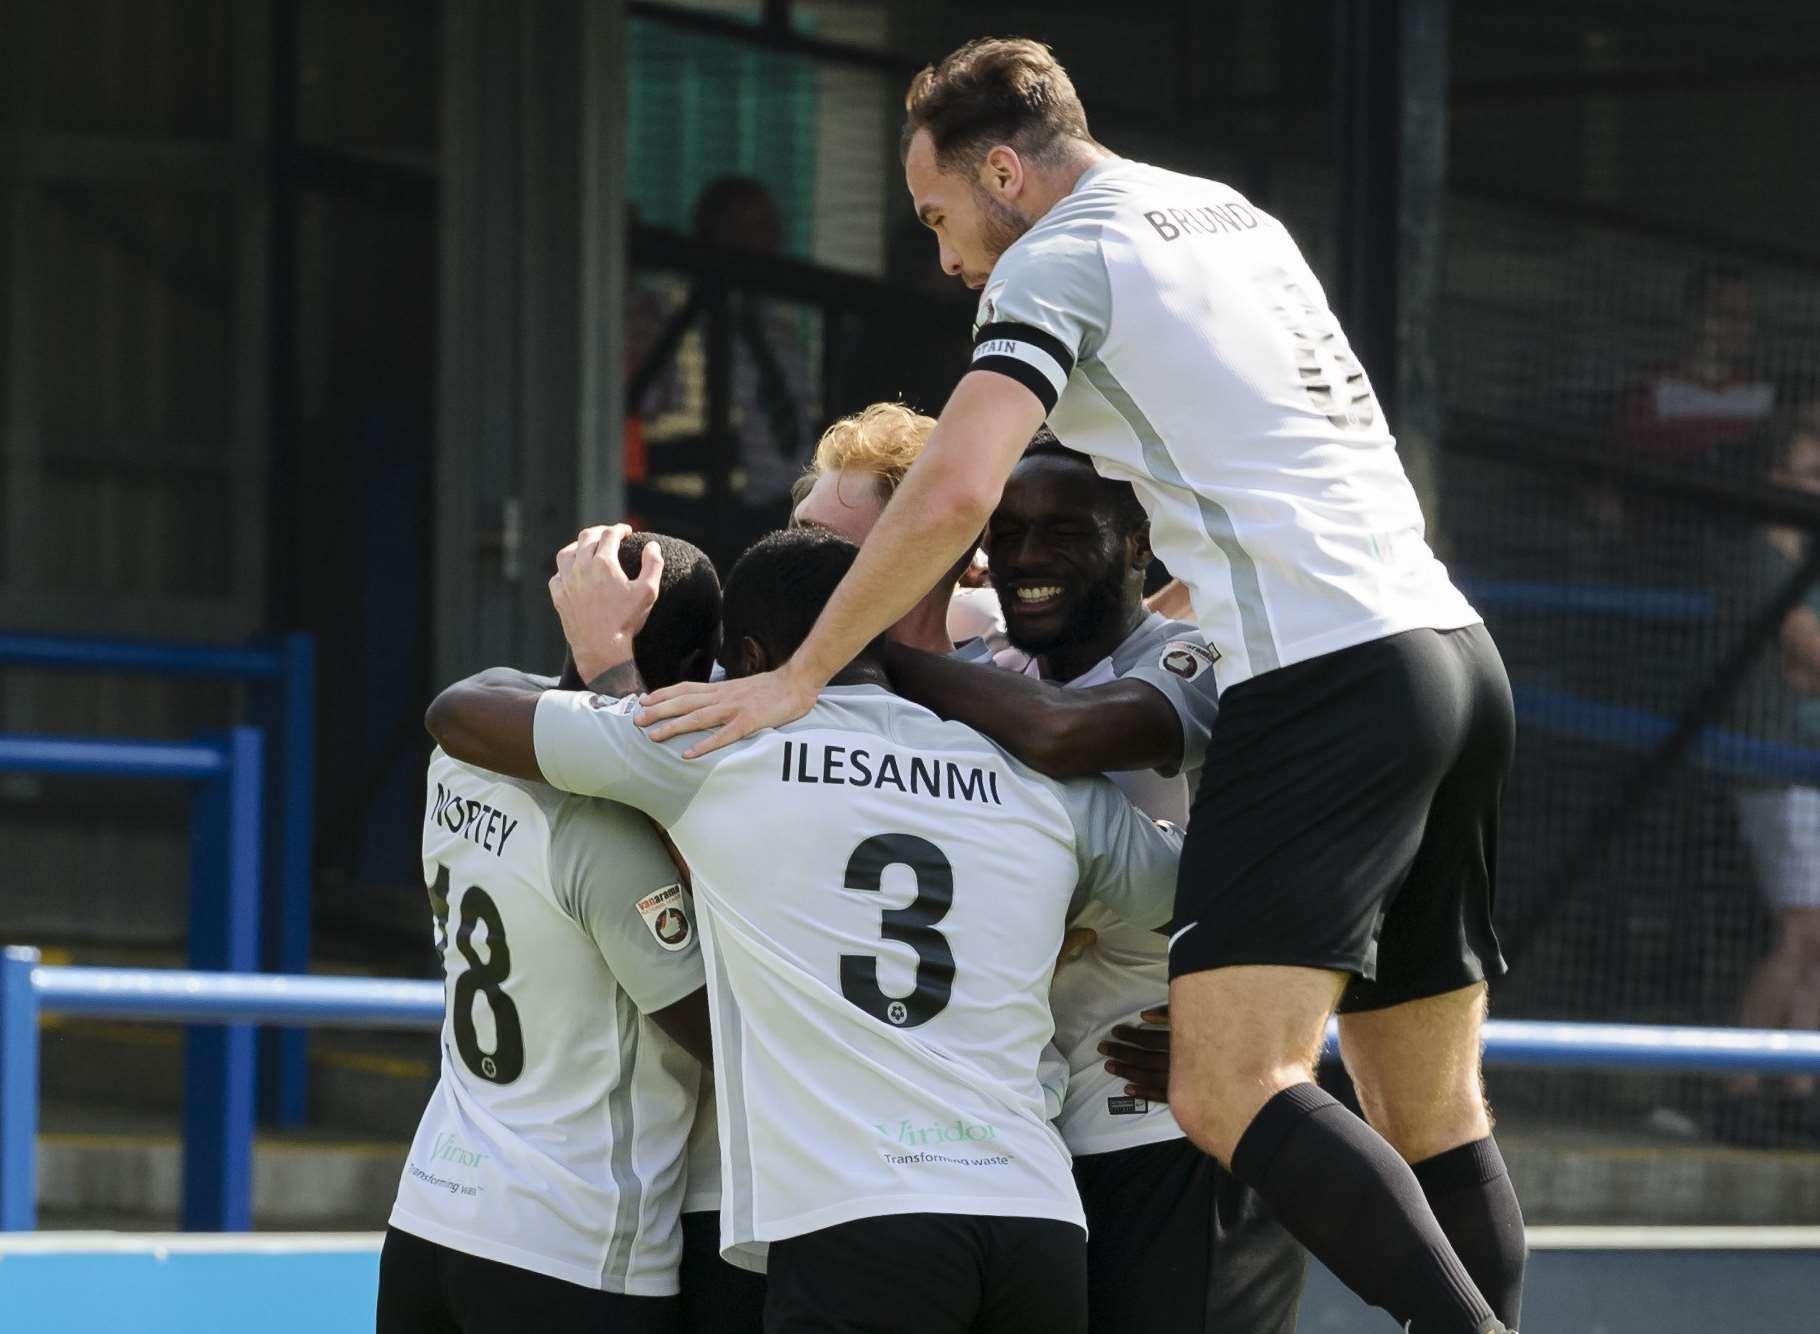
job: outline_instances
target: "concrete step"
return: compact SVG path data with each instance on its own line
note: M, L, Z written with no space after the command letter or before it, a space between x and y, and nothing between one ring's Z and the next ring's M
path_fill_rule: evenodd
M176 1134L148 1135L49 1133L40 1136L37 1155L41 1228L175 1228L179 1219L181 1195L181 1147ZM382 1230L397 1188L409 1141L313 1142L262 1136L255 1145L253 1207L255 1227L262 1229Z
M1593 1134L1533 1129L1508 1133L1501 1128L1498 1139L1523 1205L1526 1220L1533 1225L1802 1225L1820 1218L1820 1151L1738 1149L1700 1142L1627 1140L1613 1133Z
M1618 1133L1507 1127L1499 1136L1530 1225L1690 1225L1765 1226L1809 1224L1820 1217L1820 1153L1740 1149L1677 1141L1648 1141ZM64 1127L41 1135L38 1148L40 1207L47 1226L171 1227L179 1214L180 1149L175 1118L148 1118L111 1108L46 1107L46 1123ZM254 1222L259 1228L380 1228L386 1219L408 1146L408 1136L352 1139L316 1132L294 1135L264 1134L255 1143Z

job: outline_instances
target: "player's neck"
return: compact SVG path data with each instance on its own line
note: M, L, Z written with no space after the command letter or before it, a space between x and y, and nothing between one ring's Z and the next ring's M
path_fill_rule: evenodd
M1033 221L1040 218L1075 189L1081 177L1098 164L1113 157L1110 152L1094 144L1083 143L1066 162L1035 174L1031 183L1035 188L1027 194L1024 202Z
M1040 659L1040 670L1045 679L1063 681L1075 680L1113 653L1128 638L1149 613L1139 600L1125 608L1120 615L1109 618L1104 628L1097 634L1072 644L1045 652Z
M887 632L888 638L896 643L932 653L943 654L951 652L954 646L948 634L947 625L948 606L953 594L953 584L941 584L914 607Z
M882 664L872 657L863 654L833 676L828 682L829 686L875 685L886 689L890 688L889 677Z

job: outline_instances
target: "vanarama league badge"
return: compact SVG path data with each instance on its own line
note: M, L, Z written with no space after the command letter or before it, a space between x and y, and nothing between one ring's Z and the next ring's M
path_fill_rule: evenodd
M687 914L685 898L680 884L674 884L654 892L638 901L637 909L646 925L662 948L670 952L680 951L689 944L693 934L693 928Z
M1193 681L1217 661L1217 653L1205 645L1185 640L1174 640L1164 645L1158 661L1162 669L1186 681Z

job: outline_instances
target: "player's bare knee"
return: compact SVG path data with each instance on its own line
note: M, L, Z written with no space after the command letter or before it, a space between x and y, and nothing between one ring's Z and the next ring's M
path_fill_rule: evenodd
M1490 1134L1491 1115L1478 1080L1462 1081L1453 1086L1423 1091L1419 1096L1406 1096L1404 1090L1391 1090L1355 1076L1354 1086L1367 1121L1407 1162L1418 1162Z
M1283 1090L1314 1079L1312 1062L1295 1059L1232 1064L1218 1068L1218 1075L1200 1079L1177 1072L1171 1080L1171 1108L1178 1124L1195 1143L1227 1165L1243 1135L1264 1105Z

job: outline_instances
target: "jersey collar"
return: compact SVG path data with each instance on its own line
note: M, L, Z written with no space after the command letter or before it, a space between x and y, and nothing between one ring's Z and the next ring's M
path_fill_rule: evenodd
M1129 160L1116 156L1110 156L1098 162L1084 172L1077 180L1070 192L1071 195L1078 193L1088 187L1100 177L1117 168L1128 165Z

